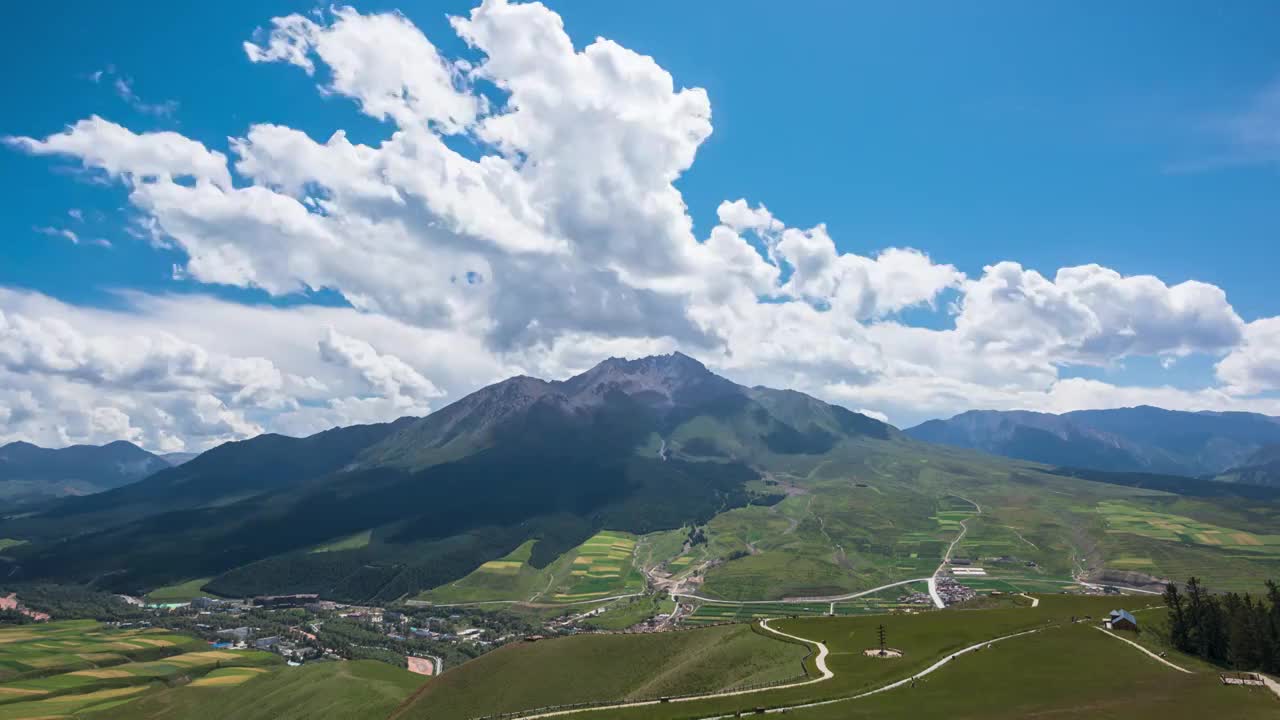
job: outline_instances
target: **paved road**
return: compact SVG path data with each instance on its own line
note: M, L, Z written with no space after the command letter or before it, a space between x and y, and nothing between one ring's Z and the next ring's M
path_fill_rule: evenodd
M856 695L821 701L780 706L764 711L770 714L805 708L823 706L863 698L904 686L932 673L965 654L987 648L998 642L1039 632L1045 628L1036 628L979 642L950 654L917 674ZM815 659L815 667L822 673L821 677L771 687L671 698L666 702L671 703L688 702L768 692L804 686L826 681L835 676L825 663L829 652L826 645L818 641L785 633L770 626L772 619L760 621L760 626L768 632L815 646L820 650ZM514 715L521 720L530 720L591 712L658 705L662 700L646 700L553 711L527 715ZM697 720L721 720L738 717L733 715L705 716Z
M936 581L938 573L942 572L950 560L955 547L963 538L967 532L967 519L960 522L962 530L949 546L944 556L943 560L928 581L929 593L936 607L940 609L945 608L945 603L938 592ZM982 514L982 508L975 502L962 496L954 495L970 503L975 507L978 515Z
M793 710L824 706L863 698L905 686L941 668L961 655L986 648L998 642L1039 632L1043 629L1037 628L1003 636L971 645L945 657L919 673L914 675L856 695L828 700L770 708L764 712L771 714L788 712ZM722 720L735 717L735 715L719 715L697 719L701 720Z
M853 599L891 588L918 582L927 581L931 578L916 578L907 580L898 581L870 589L844 595L834 596L795 598L789 598L778 600L760 600L734 601L709 598L689 593L674 593L671 597L693 599L709 604L732 605L785 604L816 603L826 603L839 602Z
M412 600L405 601L405 605L424 607L458 607L497 604L519 604L531 607L555 607L597 603L641 596L646 593L638 592L569 602L537 603L520 600L507 600L481 601L457 603L433 603L428 601Z
M1037 598L1029 595L1025 593L1020 593L1020 596L1032 601L1031 607L1034 608L1038 607L1040 600Z
M830 650L821 642L785 633L770 626L771 619L760 620L760 627L771 633L818 647L818 653L815 659L815 665L821 674L820 677L770 687L670 698L668 703L688 702L713 698L719 698L787 689L804 686L826 681L834 677L834 673L827 667L826 660ZM660 704L662 700L646 700L553 711L528 715L515 715L521 720L531 720L597 711L650 706Z

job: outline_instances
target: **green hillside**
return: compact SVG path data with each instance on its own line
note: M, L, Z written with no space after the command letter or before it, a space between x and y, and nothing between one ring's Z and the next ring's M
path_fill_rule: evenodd
M932 575L954 541L953 555L987 573L970 579L975 590L1050 591L1086 579L1143 584L1198 574L1213 589L1260 590L1258 578L1280 575L1280 510L1269 488L1137 474L1078 473L912 440L888 425L796 392L738 386L679 354L631 361L612 359L564 382L518 377L483 389L425 418L333 430L303 439L270 436L224 445L139 483L95 496L62 501L33 516L0 519L0 536L28 540L3 552L17 580L93 583L109 591L141 593L206 578L200 591L229 596L313 592L334 600L384 603L412 597L433 602L567 603L642 591L648 577L682 584L682 591L724 601L756 601L837 596ZM629 562L583 556L581 548L605 530L636 542Z
M261 674L239 682L223 684L198 682L156 692L124 705L80 715L87 720L222 720L227 717L242 720L309 720L313 718L329 718L347 720L382 720L423 682L422 677L377 661L352 661L313 664Z
M186 636L148 628L116 629L91 621L65 621L0 628L0 720L64 717L100 710L115 718L125 704L147 697L169 684L222 685L266 673L282 664L277 656L257 651L211 650L205 642Z
M1038 596L1039 606L857 617L774 620L770 625L779 631L824 642L830 650L825 661L833 676L819 682L629 708L603 707L578 713L576 717L669 720L727 715L822 702L831 704L788 712L806 718L887 717L1136 717L1140 718L1261 717L1280 710L1280 700L1266 691L1223 686L1213 669L1167 648L1155 647L1188 673L1166 666L1093 626L1117 603L1116 597ZM646 698L636 687L655 688L649 668L684 681L647 696L675 695L694 688L688 680L710 671L727 672L736 663L697 647L675 646L673 638L746 631L744 624L681 633L581 637L509 647L451 671L422 688L394 714L395 718L467 718L502 712L528 711L548 705L591 701L625 703ZM1131 597L1120 600L1153 629L1136 637L1148 645L1147 633L1157 632L1164 609L1152 601ZM878 646L879 627L884 626L888 646L902 652L902 657L886 660L863 653ZM881 694L855 697L929 670L913 688L909 683ZM783 655L767 677L780 678L797 657ZM821 677L811 654L805 660L810 679ZM723 677L699 684L704 688L729 685ZM975 652L968 649L994 639L996 643ZM955 658L931 671L939 661ZM757 650L749 662L759 662Z
M807 647L766 636L741 624L678 632L628 635L589 635L509 645L450 671L423 686L395 717L406 718L460 719L550 705L621 698L644 698L710 691L802 676L801 660L809 653Z

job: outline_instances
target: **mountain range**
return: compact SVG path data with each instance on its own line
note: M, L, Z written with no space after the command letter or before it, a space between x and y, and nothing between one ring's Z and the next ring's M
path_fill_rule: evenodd
M678 353L631 360L612 358L565 381L516 376L470 394L425 417L332 429L303 439L271 434L221 445L175 467L124 442L102 447L146 461L131 482L26 508L0 507L0 537L24 541L0 553L9 580L83 583L131 594L198 578L208 591L233 596L306 592L349 601L390 601L455 583L482 565L526 547L529 572L542 572L601 530L642 535L706 526L712 539L704 567L708 591L745 599L828 594L932 572L952 530L948 515L983 505L985 521L970 532L974 540L1032 557L1041 571L1065 574L1105 570L1113 540L1096 513L1116 511L1115 499L1151 506L1178 496L1218 512L1276 498L1277 489L1260 486L1276 464L1280 424L1262 415L1172 412L1151 408L1052 414L976 412L903 430L796 391L742 386L713 373L691 357ZM1188 552L1193 567L1223 567L1211 550L1191 548L1169 555L1171 564ZM1134 551L1117 545L1119 557L1133 559ZM1252 563L1237 552L1229 563Z
M209 589L230 594L307 591L348 598L393 597L459 577L487 559L503 555L530 538L538 539L532 563L545 564L603 527L639 533L703 522L725 509L781 499L761 484L760 464L769 458L825 453L843 442L901 442L901 434L889 425L796 392L740 386L714 374L697 361L679 353L636 360L611 359L564 382L518 376L480 390L424 418L405 418L386 424L340 428L302 439L266 435L217 447L184 464L96 495L66 499L39 513L0 521L0 534L32 541L13 553L21 577L87 582L132 592L191 577L213 577ZM313 553L307 550L335 538L368 531L373 541L361 552Z
M0 446L0 501L10 505L67 496L92 494L131 483L171 466L171 461L148 452L129 442L117 441L102 446L76 445L58 449L43 448L26 442L15 442Z
M1130 408L1076 411L1058 415L1025 411L970 411L945 420L932 420L906 430L906 434L921 441L951 445L1058 466L1118 472L1137 472L1193 476L1280 486L1280 474L1270 474L1265 449L1280 444L1280 418L1251 413L1188 412L1141 406Z

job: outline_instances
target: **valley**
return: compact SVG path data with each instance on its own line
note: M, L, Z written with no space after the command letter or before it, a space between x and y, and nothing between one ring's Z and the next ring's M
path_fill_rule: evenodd
M246 647L256 644L302 667L169 665L191 671L147 676L148 687L116 681L100 689L48 678L67 695L30 697L42 713L91 718L105 709L164 720L255 697L294 697L289 708L265 704L285 718L313 705L302 697L313 683L385 688L365 716L474 719L500 713L540 718L559 706L600 717L714 717L765 708L824 717L841 703L877 709L881 697L915 691L939 707L956 701L950 686L953 669L984 665L994 652L1052 666L1043 649L1097 655L1103 668L1114 653L1137 652L1078 623L1121 606L1158 617L1164 584L1196 576L1213 592L1266 593L1265 579L1280 576L1280 507L1269 487L1182 477L1067 469L916 440L889 425L798 393L735 385L678 354L630 361L613 359L564 382L517 378L490 386L424 418L330 430L307 438L267 436L225 445L118 489L18 508L0 518L0 584L30 618L49 607L55 625L67 617L93 617L117 595L136 598L146 622L216 642L232 631ZM882 624L901 660L869 659L864 654ZM1248 703L1254 695L1220 698L1202 688L1172 702ZM92 603L40 603L59 588L84 588ZM1161 675L1125 669L1133 683L1164 693ZM1106 697L1105 680L1079 672L1074 680ZM398 668L441 666L447 672L430 680ZM1035 707L1054 709L1053 693L1042 693ZM14 684L13 698L34 689Z

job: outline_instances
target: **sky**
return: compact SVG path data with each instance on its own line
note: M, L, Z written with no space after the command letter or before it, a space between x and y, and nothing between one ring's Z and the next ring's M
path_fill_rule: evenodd
M56 446L126 439L156 451L196 450L269 431L301 436L330 427L427 413L513 373L563 379L605 358L683 351L738 382L794 388L904 426L977 408L1062 411L1147 404L1186 410L1241 410L1280 415L1280 307L1273 280L1280 254L1280 8L1276 3L816 3L518 2L319 5L261 2L16 6L0 31L5 105L0 121L0 438Z

